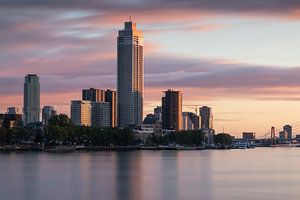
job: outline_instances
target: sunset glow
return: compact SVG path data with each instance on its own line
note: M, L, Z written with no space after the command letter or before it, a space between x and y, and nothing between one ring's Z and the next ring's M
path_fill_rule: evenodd
M195 0L175 1L170 5L166 0L142 1L125 1L121 3L114 1L42 1L37 2L32 0L16 1L0 0L0 92L0 111L5 112L7 107L12 106L22 108L24 75L31 73L38 74L40 78L41 90L41 105L52 105L61 113L70 113L70 100L80 99L82 88L116 89L117 58L117 30L122 29L123 22L132 17L144 34L145 84L144 115L153 111L154 107L161 104L162 92L169 88L182 91L184 105L207 105L213 108L214 118L214 127L218 133L223 130L239 137L243 131L255 131L257 136L267 134L271 126L281 128L286 124L292 124L300 120L300 36L300 1L263 1L255 0L245 4L238 0L221 1L216 4L211 1L199 1ZM183 111L194 111L189 107L183 107ZM300 133L300 128L294 130L295 134Z

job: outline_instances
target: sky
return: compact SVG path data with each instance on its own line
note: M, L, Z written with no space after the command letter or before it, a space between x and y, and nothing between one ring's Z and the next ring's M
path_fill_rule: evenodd
M243 131L255 131L257 136L268 133L272 125L279 129L286 124L293 124L300 120L300 0L254 0L250 1L230 0L215 1L209 0L93 0L0 0L0 86L0 111L4 113L9 105L22 108L24 75L31 73L39 74L41 86L41 106L53 104L60 113L70 113L70 100L81 99L81 89L91 87L116 89L116 38L119 30L123 28L124 21L128 21L130 16L144 34L145 78L145 93L144 114L152 112L154 107L161 104L162 91L171 88L183 92L183 111L194 111L193 106L187 105L212 106L214 116L214 127L218 133L224 131L240 137ZM295 127L294 132L300 134L300 127Z

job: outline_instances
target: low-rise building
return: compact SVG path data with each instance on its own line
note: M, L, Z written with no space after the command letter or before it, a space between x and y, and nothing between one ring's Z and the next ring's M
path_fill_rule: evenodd
M242 139L245 140L255 140L256 133L254 132L243 132L242 135Z

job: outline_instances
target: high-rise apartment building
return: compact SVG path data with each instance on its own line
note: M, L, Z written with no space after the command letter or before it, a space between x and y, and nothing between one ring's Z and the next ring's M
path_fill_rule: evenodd
M26 126L29 123L39 122L40 120L40 87L39 78L37 75L33 74L29 74L25 77L24 90L23 108L24 118L24 122Z
M91 126L91 101L73 100L75 101L71 101L71 120L75 126Z
M182 129L182 94L180 91L176 91L168 89L170 90L166 91L165 90L165 95L162 99L162 129L169 130L174 130L178 131Z
M117 42L117 99L117 110L118 114L117 118L119 127L134 127L141 126L143 119L143 104L144 82L144 67L143 44L143 36L141 31L136 29L136 24L131 21L125 23L125 28L119 31Z
M113 91L108 89L108 90L105 91L105 102L109 102L110 104L110 115L111 119L110 122L111 122L110 126L112 127L116 127L117 125L117 117L116 100L116 91Z
M213 119L212 108L205 106L204 106L200 108L201 125L201 128L204 129L213 129Z
M89 89L83 89L82 92L82 100L86 101L97 102L104 102L105 100L105 90L95 89L96 88L91 88Z
M42 121L44 125L48 125L48 123L49 119L57 114L57 113L53 106L44 106L42 110Z
M92 124L90 125L97 127L109 127L111 126L111 122L110 109L111 107L109 102L92 102L92 106L91 119Z

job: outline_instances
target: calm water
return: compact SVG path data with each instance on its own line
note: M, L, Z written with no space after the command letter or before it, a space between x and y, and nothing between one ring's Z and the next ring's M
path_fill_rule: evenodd
M158 199L169 200L175 199L190 200L196 199L207 200L219 199L224 200L258 200L279 199L300 200L300 148L257 148L247 150L207 151L144 151L122 152L102 152L59 154L37 153L16 153L0 154L0 199L16 200L20 199L33 200L48 200L52 199L81 200L95 199L108 200L126 199L133 200L154 200Z

